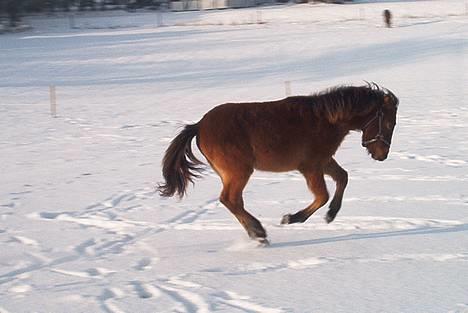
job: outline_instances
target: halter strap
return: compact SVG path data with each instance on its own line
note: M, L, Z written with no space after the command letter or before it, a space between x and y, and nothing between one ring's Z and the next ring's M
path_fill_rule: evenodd
M362 146L367 148L368 145L375 142L380 141L389 147L390 147L390 143L384 138L382 131L382 125L384 114L382 108L380 108L377 112L375 116L370 119L362 128L362 131L366 131L364 130L369 127L374 121L378 119L378 132L374 138L368 140L362 141Z

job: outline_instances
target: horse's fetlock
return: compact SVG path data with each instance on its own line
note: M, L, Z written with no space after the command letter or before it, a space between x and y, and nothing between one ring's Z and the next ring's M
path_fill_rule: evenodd
M341 207L341 201L336 198L333 198L329 206L330 210L334 211L338 211Z
M248 228L248 233L249 237L253 239L262 238L266 238L267 236L266 232L262 226L261 225L258 227L259 226L255 227L255 226L249 229Z
M282 219L281 224L286 224L303 223L307 220L310 215L303 210L294 214L290 214L284 215Z

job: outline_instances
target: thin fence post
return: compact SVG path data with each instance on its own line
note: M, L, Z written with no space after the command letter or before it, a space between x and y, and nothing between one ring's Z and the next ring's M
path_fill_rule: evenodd
M291 94L291 82L289 81L285 81L285 92L286 96L290 96Z
M161 11L159 10L161 10L160 8L157 12L157 27L159 27L163 26L163 15Z
M360 20L365 20L365 10L362 8L360 8L359 13L360 11L359 15L360 13Z
M75 29L75 20L74 13L70 13L69 16L69 25L70 29Z
M55 118L57 117L57 112L56 93L56 88L54 85L50 85L49 88L50 100L50 104L51 116Z

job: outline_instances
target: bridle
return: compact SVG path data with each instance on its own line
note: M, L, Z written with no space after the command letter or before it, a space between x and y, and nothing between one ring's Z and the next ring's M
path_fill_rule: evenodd
M366 131L364 130L369 127L374 121L378 119L378 132L374 138L367 140L362 140L362 146L367 148L371 143L377 142L379 141L390 147L390 142L385 139L382 132L382 125L384 114L382 108L379 108L379 109L374 117L369 120L362 128L362 131Z

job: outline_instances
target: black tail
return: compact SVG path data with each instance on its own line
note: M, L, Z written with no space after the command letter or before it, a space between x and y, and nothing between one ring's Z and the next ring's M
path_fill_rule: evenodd
M165 153L162 165L163 169L162 171L165 183L159 185L158 190L161 196L166 197L170 197L177 193L181 199L186 192L188 182L193 182L193 177L200 177L196 172L202 172L201 168L196 165L204 164L194 156L191 147L191 141L198 133L198 124L194 124L192 125L186 125L184 129L173 139Z

